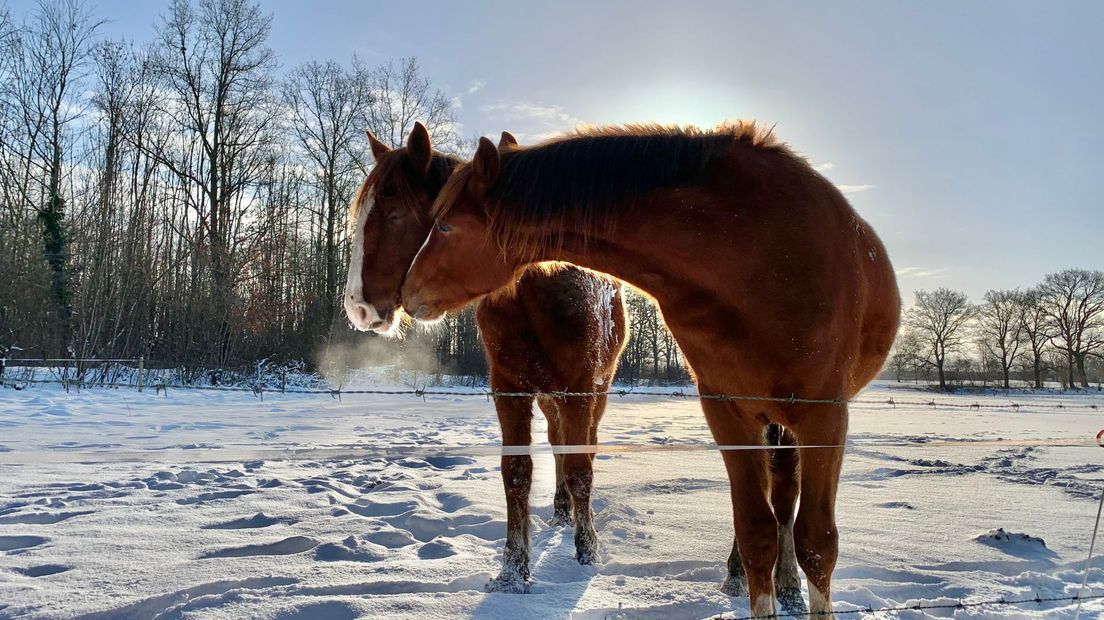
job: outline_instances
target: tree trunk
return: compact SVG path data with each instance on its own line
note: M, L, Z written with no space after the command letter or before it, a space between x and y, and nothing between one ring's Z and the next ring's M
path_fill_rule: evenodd
M336 173L331 166L327 173L327 212L325 249L326 271L325 281L326 287L325 293L322 299L324 306L323 315L327 332L333 323L336 305L336 291L338 284L338 262L336 238L337 191L335 186L336 182Z
M39 211L39 217L43 225L43 245L45 257L50 268L52 297L56 306L59 331L63 351L70 345L72 308L67 265L67 242L64 224L64 212L65 202L61 195L61 164L62 154L60 142L60 129L55 122L50 175L45 208Z

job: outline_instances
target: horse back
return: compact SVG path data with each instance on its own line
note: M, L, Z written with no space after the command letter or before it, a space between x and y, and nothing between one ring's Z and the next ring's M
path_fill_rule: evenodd
M513 388L541 391L589 391L604 388L616 369L617 361L627 339L627 329L621 284L615 280L572 266L536 267L524 272L512 290L484 298L477 307L476 317L491 370L492 388L499 381Z

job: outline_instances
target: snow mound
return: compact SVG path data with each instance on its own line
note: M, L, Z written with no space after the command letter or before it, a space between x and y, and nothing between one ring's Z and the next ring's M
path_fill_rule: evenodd
M997 528L977 537L975 540L980 543L994 548L1013 556L1028 559L1042 559L1059 558L1058 554L1048 548L1044 540L1024 533L1008 532L1001 528Z

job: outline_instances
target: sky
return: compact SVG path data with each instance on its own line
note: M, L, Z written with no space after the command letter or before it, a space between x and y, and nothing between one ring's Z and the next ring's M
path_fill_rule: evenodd
M270 41L285 70L308 60L349 60L355 53L371 65L414 55L432 82L456 101L463 135L495 137L506 128L528 143L578 125L653 122L712 126L726 120L753 118L766 123L843 190L853 205L879 231L894 263L906 305L916 289L946 286L963 290L976 302L988 288L1030 287L1049 272L1069 267L1104 269L1104 41L1104 2L756 2L436 1L402 2L269 0L261 5L275 16ZM147 42L167 3L158 1L91 0L108 36ZM17 16L32 3L18 0L9 4Z

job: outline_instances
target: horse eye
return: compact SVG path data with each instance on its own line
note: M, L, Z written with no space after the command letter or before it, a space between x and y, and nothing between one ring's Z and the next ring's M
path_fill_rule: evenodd
M451 231L451 226L443 221L437 221L437 229L442 233L446 234Z

